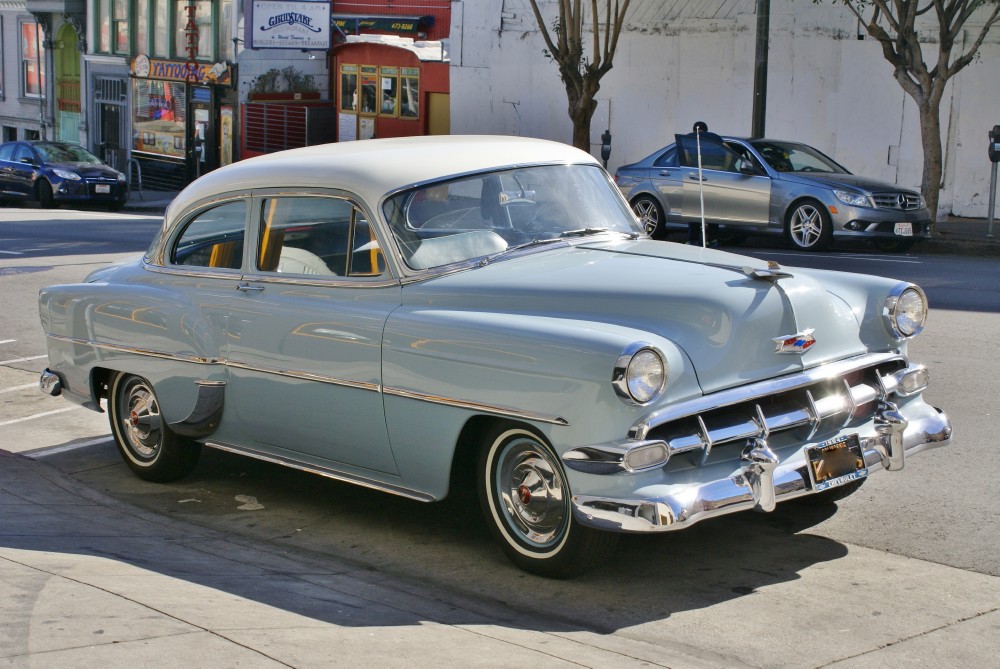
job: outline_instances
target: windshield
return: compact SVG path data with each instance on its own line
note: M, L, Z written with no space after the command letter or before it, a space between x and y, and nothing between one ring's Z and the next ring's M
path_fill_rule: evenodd
M762 140L751 142L753 146L770 166L779 172L789 172L850 174L846 169L814 148L801 144Z
M98 164L102 163L99 159L81 146L69 144L40 143L33 146L42 157L45 163L82 163Z
M421 270L491 255L513 248L549 240L605 233L636 235L641 231L633 215L603 170L593 165L559 165L517 168L434 183L400 193L385 201L384 212L404 260L411 268Z

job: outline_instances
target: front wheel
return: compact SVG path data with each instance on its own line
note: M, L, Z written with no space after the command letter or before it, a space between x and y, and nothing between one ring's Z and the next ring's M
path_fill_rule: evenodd
M192 471L200 455L200 444L176 435L165 422L160 412L160 406L151 384L141 377L118 373L111 382L108 398L109 419L116 444L127 465L136 475L145 480L156 482L169 482L183 477Z
M800 250L817 251L825 250L830 244L832 240L832 225L829 214L820 202L813 200L805 200L798 203L789 212L786 223L786 233L791 242Z
M643 195L636 198L631 204L632 209L634 213L638 218L646 234L655 239L661 240L666 238L665 219L664 211L661 205L653 198L647 195Z
M552 578L569 578L589 571L611 556L617 543L618 535L582 526L573 519L569 486L558 457L542 438L527 428L507 424L498 426L485 436L478 460L477 477L480 504L494 538L511 561L525 571Z
M36 196L40 207L46 209L52 209L55 205L54 197L51 184L45 178L40 178L37 183L37 189Z

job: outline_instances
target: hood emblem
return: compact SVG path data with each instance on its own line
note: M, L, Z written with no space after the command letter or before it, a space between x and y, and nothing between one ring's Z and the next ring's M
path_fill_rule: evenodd
M798 333L779 337L772 339L776 346L775 353L781 353L802 354L816 343L816 341L812 334L815 329L809 329Z

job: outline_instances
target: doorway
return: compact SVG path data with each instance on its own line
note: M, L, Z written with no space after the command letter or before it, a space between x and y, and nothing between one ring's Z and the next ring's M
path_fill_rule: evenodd
M209 87L195 86L191 88L189 124L187 131L187 155L189 171L189 179L193 180L204 174L217 168L219 163L218 118L212 103L212 92Z

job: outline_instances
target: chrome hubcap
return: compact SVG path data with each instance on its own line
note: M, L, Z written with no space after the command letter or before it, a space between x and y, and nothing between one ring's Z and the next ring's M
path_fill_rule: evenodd
M151 390L141 382L136 382L127 387L122 405L123 411L122 430L130 449L139 457L145 459L153 459L161 443L161 420L158 404Z
M500 458L496 474L498 489L510 528L523 540L538 546L544 546L558 540L563 533L568 517L564 484L557 468L550 459L550 455L531 440L517 439L507 446Z
M648 200L638 200L633 207L634 213L639 217L641 225L646 233L651 236L656 229L658 222L658 213L654 203Z
M823 230L823 220L820 211L810 205L801 205L793 214L790 223L790 234L794 242L802 247L811 247L820 240Z

